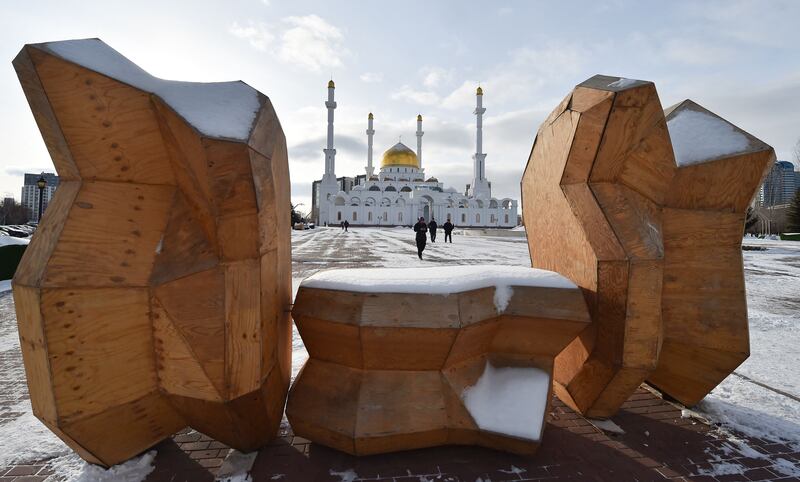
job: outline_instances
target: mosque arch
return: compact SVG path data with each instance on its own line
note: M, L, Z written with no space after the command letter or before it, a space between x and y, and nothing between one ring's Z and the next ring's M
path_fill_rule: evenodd
M512 207L513 201L512 199L508 198L504 198L501 203L503 209L509 209Z
M400 189L400 192L410 192L412 191L411 187L407 186L405 186Z
M372 191L379 191L381 190L379 186L375 185L373 185L367 190Z
M496 199L491 199L489 202L489 208L496 209L498 208L498 203Z
M350 203L351 206L360 206L361 203L360 198L356 197L352 197L354 198L351 198Z
M381 199L381 201L380 205L385 207L386 206L391 206L392 203L390 199L385 197Z
M395 202L396 205L399 206L405 206L406 202L405 201L403 198L398 198Z
M395 192L398 190L395 187L390 185L386 187L385 192Z
M365 199L364 204L366 206L374 206L376 203L376 199L372 197L369 197Z
M345 204L345 198L342 196L338 196L335 198L334 205L339 206L344 206Z
M484 208L484 202L481 200L476 198L475 203L478 209L479 208ZM479 216L478 217L479 219Z

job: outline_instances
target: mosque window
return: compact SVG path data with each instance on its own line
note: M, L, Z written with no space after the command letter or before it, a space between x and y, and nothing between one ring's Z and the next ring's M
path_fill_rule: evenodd
M372 211L368 212L368 221L371 222L372 222L372 212L370 212Z
M496 218L494 214L491 214L490 217L490 223L494 223L496 222Z
M337 220L340 221L341 221L342 217L342 214L340 210L338 213L337 211Z
M410 192L413 190L409 187L407 186L403 186L405 187L401 188L400 192Z
M505 214L505 223L509 223L509 218L508 214Z
M474 222L479 223L480 223L480 215L478 212L476 215L476 221Z
M386 187L385 191L397 191L395 187L390 185Z
M403 222L403 217L402 213L398 213L398 222Z
M385 221L388 221L388 213L386 212L383 213L383 218L381 218Z
M357 221L357 212L354 211L352 214L352 219L353 221Z
M461 222L464 223L466 222L466 214L462 214L461 218Z
M374 185L369 188L370 191L380 191L380 187L376 185Z

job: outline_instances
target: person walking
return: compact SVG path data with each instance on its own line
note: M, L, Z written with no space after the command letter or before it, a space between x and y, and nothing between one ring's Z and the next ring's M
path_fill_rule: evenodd
M344 222L343 220L340 224L341 230L344 231L345 225L344 226Z
M345 220L344 223L344 228L345 232L348 232L349 225L349 221Z
M452 232L454 228L454 225L450 222L449 218L443 226L443 227L445 234L445 242L449 241L452 245Z
M422 253L425 248L427 239L427 234L428 228L423 217L420 217L418 222L414 226L413 228L416 234L416 243L418 254L419 259L422 260Z
M436 233L438 226L433 217L428 225L428 226L430 234L431 242L435 243L436 235Z

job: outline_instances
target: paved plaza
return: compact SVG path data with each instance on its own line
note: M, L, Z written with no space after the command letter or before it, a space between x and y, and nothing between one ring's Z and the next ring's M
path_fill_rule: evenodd
M312 443L294 435L285 419L278 439L258 453L249 475L256 481L451 481L570 480L698 480L703 481L800 480L800 426L796 423L800 407L796 384L797 360L784 367L786 376L769 377L776 366L769 358L769 344L796 344L797 298L790 293L800 285L800 246L778 243L755 243L756 250L744 252L751 317L752 365L744 365L695 411L663 399L657 392L644 384L609 422L589 421L554 399L542 446L536 456L524 457L475 447L445 447L357 458ZM295 288L304 277L328 268L465 264L531 265L525 237L468 236L456 231L453 244L429 243L422 261L417 260L413 234L409 229L352 229L347 234L338 229L319 229L293 233L293 280ZM73 479L81 475L81 463L31 417L16 329L11 292L0 294L0 481L53 481ZM226 446L195 431L186 430L157 445L153 469L146 481L212 481L231 451ZM307 356L296 331L293 345L295 374ZM773 289L761 285L767 282L780 285ZM744 392L748 401L736 397ZM756 426L747 426L748 417Z

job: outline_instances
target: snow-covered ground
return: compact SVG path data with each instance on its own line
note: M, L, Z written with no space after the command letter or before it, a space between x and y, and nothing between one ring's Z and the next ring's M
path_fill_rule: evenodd
M707 397L695 410L733 432L786 442L800 448L800 243L770 240L745 239L745 245L766 248L762 251L744 251L750 322L751 357ZM337 228L320 228L313 230L292 232L293 256L293 283L295 291L303 279L323 269L343 267L425 267L487 264L517 266L531 266L525 237L454 236L454 243L428 243L422 261L417 259L413 231L401 228L354 228L346 234ZM25 399L24 371L20 365L0 372L0 396L10 400L20 400L12 412L21 414L10 421L0 418L0 466L14 462L40 460L51 457L61 473L73 473L75 479L88 476L89 469L30 414L30 405ZM19 347L11 293L0 289L0 361L6 356L18 356ZM308 356L295 330L293 345L294 372L298 371ZM151 458L130 462L134 471L147 471ZM732 449L740 452L749 450L732 435L729 439ZM26 443L7 445L10 440L21 440Z

